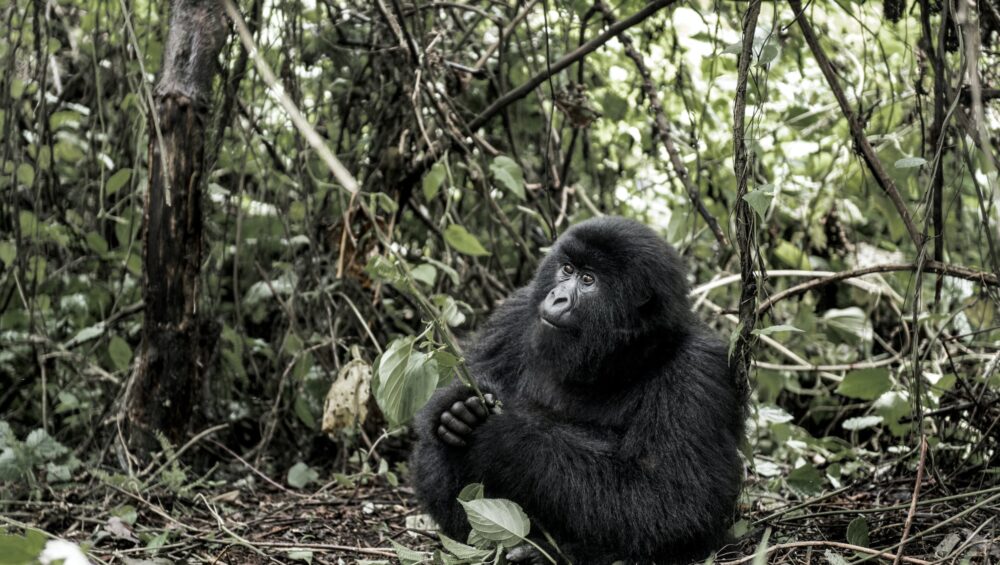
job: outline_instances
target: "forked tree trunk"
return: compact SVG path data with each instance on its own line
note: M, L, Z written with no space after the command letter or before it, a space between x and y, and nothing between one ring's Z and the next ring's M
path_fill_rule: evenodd
M218 55L229 31L221 3L216 0L173 0L161 74L153 94L153 110L149 127L149 179L144 208L144 336L141 361L128 395L129 444L144 455L155 445L155 434L161 432L174 443L182 439L199 399L204 368L199 319L199 272L202 255L202 177L206 115L211 95L212 79L218 69Z

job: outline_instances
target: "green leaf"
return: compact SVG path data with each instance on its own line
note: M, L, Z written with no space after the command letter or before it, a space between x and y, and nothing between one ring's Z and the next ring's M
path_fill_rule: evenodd
M34 184L35 174L34 168L29 163L20 163L16 170L16 178L23 186L29 187Z
M99 256L102 257L106 255L108 251L108 245L104 237L96 232L90 232L84 237L89 248Z
M808 495L812 495L817 494L822 491L824 482L822 474L816 468L810 464L806 464L791 471L787 478L788 485L802 493Z
M410 273L413 279L422 283L429 287L433 287L436 281L437 271L434 266L427 263L425 263L411 269Z
M754 335L758 335L765 336L781 332L793 332L802 333L802 330L790 325L776 325L765 328L753 330Z
M883 416L863 416L861 417L848 418L841 423L844 430L854 431L874 427L882 423L884 419Z
M106 194L109 195L116 193L129 181L133 170L129 168L123 168L113 174L107 181L105 189Z
M16 565L36 563L46 543L45 537L41 534L33 530L29 530L25 536L7 535L0 534L0 553L3 557L3 563L8 564Z
M319 479L319 473L304 463L300 461L290 468L287 475L287 483L294 488L302 488L311 483Z
M530 523L527 517L519 505L509 500L503 499L478 499L469 501L458 500L464 508L469 522L473 529L485 538L501 544L505 547L512 547L525 539L530 531Z
M105 326L104 322L98 322L98 323L83 329L72 338L64 344L64 347L70 348L93 339L102 335L105 330Z
M67 448L50 436L47 432L42 429L36 429L29 433L25 440L24 445L25 449L35 458L45 460L52 460L68 452Z
M437 362L431 355L415 350L413 336L394 340L380 358L373 383L373 391L379 408L394 427L407 423L430 398L437 387L439 376Z
M108 353L116 369L120 371L128 369L131 363L133 353L127 342L119 336L113 336L109 342L108 349Z
M779 52L778 48L772 44L768 44L763 46L763 47L758 58L758 66L765 67L770 63L778 56Z
M4 265L8 267L12 266L17 255L17 250L16 245L13 241L0 240L0 260Z
M484 498L484 485L481 483L470 483L461 490L457 498L461 501L469 501Z
M858 546L865 547L869 547L869 530L867 522L865 518L859 516L850 522L847 528L846 536L848 543Z
M826 550L824 553L824 557L826 560L828 565L849 565L846 559L831 550Z
M313 559L313 551L305 549L291 549L287 551L287 557L292 560L301 561L311 564Z
M439 534L441 543L445 550L463 561L474 562L482 562L486 560L488 556L492 554L492 551L487 549L480 549L457 541L450 538L443 534Z
M399 560L401 565L415 565L426 562L430 556L430 554L409 549L391 539L389 541L393 547Z
M512 193L522 200L525 200L525 192L523 172L520 166L512 158L501 155L494 158L489 166L494 179L508 191Z
M767 212L774 198L774 186L765 185L744 195L743 198L748 204L757 214L761 220L764 220Z
M447 175L446 167L441 161L434 164L428 173L424 176L422 183L422 190L425 200L429 201L433 199L439 191Z
M892 384L888 370L883 367L878 367L849 372L835 391L839 394L850 398L865 400L874 400L890 389Z
M473 235L468 232L465 227L457 224L452 224L445 230L444 235L446 241L452 248L461 253L473 256L485 256L490 254Z
M907 158L900 159L895 162L895 168L900 169L904 169L920 167L927 163L926 159L919 157L911 157Z

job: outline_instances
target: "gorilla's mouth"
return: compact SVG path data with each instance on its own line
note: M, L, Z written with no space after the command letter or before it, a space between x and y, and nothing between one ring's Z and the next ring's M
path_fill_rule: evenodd
M566 329L566 327L553 322L544 316L539 316L540 320L543 325L552 329L558 330L562 330Z

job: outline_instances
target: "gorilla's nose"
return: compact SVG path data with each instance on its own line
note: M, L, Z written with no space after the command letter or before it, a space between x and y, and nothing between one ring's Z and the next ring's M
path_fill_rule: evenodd
M564 289L557 287L548 294L542 305L542 315L546 318L552 321L558 321L568 315L572 308L572 302L569 294Z

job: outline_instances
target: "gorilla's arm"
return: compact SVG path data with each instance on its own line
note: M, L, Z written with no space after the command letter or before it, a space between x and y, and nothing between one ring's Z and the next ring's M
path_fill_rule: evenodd
M733 462L736 438L720 437L718 427L698 424L722 415L712 412L726 403L712 398L712 394L726 394L723 390L710 391L696 382L683 384L690 390L653 390L637 408L637 418L623 436L554 419L517 405L506 406L502 414L492 416L479 427L464 462L484 478L488 496L507 497L522 504L531 515L549 517L546 528L560 529L564 537L597 547L626 548L639 555L653 555L664 538L693 545L704 544L705 532L718 532L728 520L735 492L724 491L737 481L724 475L740 468L738 461ZM678 403L678 394L688 399Z

